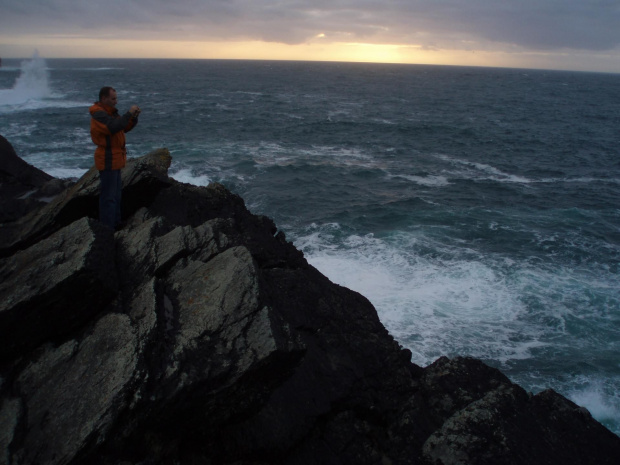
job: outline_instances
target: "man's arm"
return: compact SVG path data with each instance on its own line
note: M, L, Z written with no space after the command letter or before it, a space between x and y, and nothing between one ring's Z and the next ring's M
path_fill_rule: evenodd
M124 130L126 133L132 130L138 123L138 116L136 115L137 116L132 116L129 123L128 124L124 129Z
M98 111L93 113L92 112L92 117L97 121L103 124L107 127L111 134L118 132L125 129L130 122L132 115L128 112L120 117L115 117L110 115L104 111Z
M133 105L130 109L128 113L132 116L128 124L124 129L126 133L132 130L138 123L138 117L141 111L139 107L137 105Z

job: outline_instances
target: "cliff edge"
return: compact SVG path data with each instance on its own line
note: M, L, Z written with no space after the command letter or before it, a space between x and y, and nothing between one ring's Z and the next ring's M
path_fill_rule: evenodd
M472 358L440 359L424 369L411 363L411 353L398 345L381 323L373 306L362 295L332 283L312 267L269 218L250 214L241 198L216 183L203 188L180 183L168 177L171 156L165 148L131 161L123 171L123 228L115 233L97 222L98 174L94 168L55 197L0 225L0 465L45 464L238 464L444 464L615 464L620 456L620 438L595 421L588 412L551 390L533 396L508 380L502 373Z

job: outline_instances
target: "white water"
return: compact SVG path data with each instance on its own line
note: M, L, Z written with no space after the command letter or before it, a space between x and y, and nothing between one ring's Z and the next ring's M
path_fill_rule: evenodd
M553 353L553 346L573 345L575 353L591 353L594 349L590 336L570 329L570 321L587 320L594 324L604 325L611 317L594 311L586 296L602 299L609 294L608 288L614 284L612 275L605 282L584 270L563 271L540 265L516 262L509 258L482 256L471 250L464 253L446 250L443 257L420 256L416 251L432 240L423 233L405 234L389 239L381 239L372 235L335 238L341 234L339 224L315 225L303 235L294 239L295 245L304 252L308 261L334 282L359 292L368 298L377 309L381 320L398 341L413 352L412 362L424 366L442 355L468 355L488 361L494 360L500 363L500 368L518 383L537 391L552 387L586 408L598 419L615 429L620 415L620 399L615 392L620 380L590 376L577 380L570 377L551 381L547 378L538 386L535 369L542 352ZM521 366L530 366L523 372ZM442 248L438 243L432 248Z
M17 105L22 106L31 102L53 97L49 86L47 66L45 60L39 56L38 52L35 52L31 60L22 62L20 75L16 80L12 89L0 89L0 108L4 106L13 106Z

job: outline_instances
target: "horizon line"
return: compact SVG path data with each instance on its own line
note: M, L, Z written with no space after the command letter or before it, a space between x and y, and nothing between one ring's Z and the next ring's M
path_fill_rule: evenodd
M423 63L414 63L390 61L354 60L327 60L305 59L267 58L219 58L173 57L114 57L110 56L92 57L66 57L54 56L52 57L39 57L45 60L115 60L123 61L134 60L167 61L230 61L277 62L304 63L345 64L395 65L402 66L416 66L439 67L489 69L543 71L554 72L567 72L597 74L603 74L620 75L620 71L612 71L590 70L563 68L551 68L519 66L499 66L467 64ZM14 57L4 58L6 60L32 60L33 56L28 57ZM0 55L0 60L3 59Z

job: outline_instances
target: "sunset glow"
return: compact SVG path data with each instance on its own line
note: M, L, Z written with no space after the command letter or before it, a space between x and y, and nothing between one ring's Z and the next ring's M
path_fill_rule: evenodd
M150 0L136 0L112 21L102 23L100 6L75 0L49 0L46 8L24 5L22 0L5 0L0 18L0 58L28 58L35 49L46 58L153 58L289 60L432 64L560 69L620 72L620 10L611 3L570 0L561 3L542 0L535 4L512 1L472 0L468 2L438 2L423 0L349 3L338 0L319 5L305 1L288 2L272 1L224 3L212 0L198 2L179 0L170 5Z
M4 49L2 58L23 58L31 56L35 49L46 58L131 58L214 59L233 59L361 62L510 67L522 67L588 70L595 66L596 62L611 58L606 54L584 54L578 63L573 56L547 53L493 51L441 50L429 50L417 45L357 43L323 43L319 40L297 45L256 41L189 41L90 39L78 37L56 36L47 37L25 36L11 41L11 45L7 47L8 38L0 36L0 49ZM608 71L620 72L620 63L616 68Z

